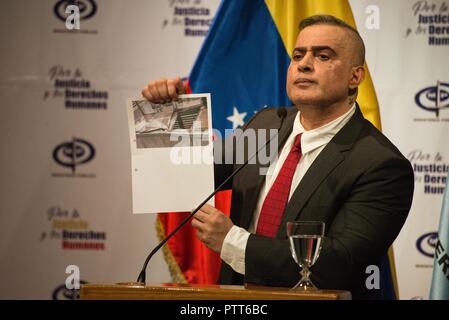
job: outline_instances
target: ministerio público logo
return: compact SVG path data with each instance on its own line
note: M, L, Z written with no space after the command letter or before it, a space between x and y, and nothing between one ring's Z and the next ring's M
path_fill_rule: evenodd
M60 0L55 4L54 9L54 13L57 18L66 23L67 15L67 7L74 6L78 8L80 17L80 20L86 20L93 17L97 11L97 6L94 0Z
M415 102L418 107L429 112L434 113L437 120L444 109L449 109L449 83L437 81L436 85L432 86L426 87L419 91L415 96ZM449 120L449 119L443 119L445 120Z
M94 159L96 152L95 147L91 143L84 139L74 137L71 141L66 141L56 146L53 151L52 155L55 162L59 165L67 169L70 169L70 172L51 173L53 177L72 177L89 178L93 178L97 175L90 173L81 173L77 172L78 167L82 166L90 162Z
M81 27L81 22L90 19L96 15L97 11L97 3L93 0L60 0L56 2L53 11L54 15L65 24L65 29L54 29L54 33L73 33L96 34L97 30L90 30Z
M55 300L79 300L80 298L80 290L75 288L71 289L67 288L67 284L64 284L59 286L55 289L54 290L52 294L52 299ZM80 280L79 283L80 285L87 284L88 282L84 280Z
M425 256L433 259L437 242L438 242L438 233L436 232L430 232L421 236L417 239L416 244L417 249L421 254Z

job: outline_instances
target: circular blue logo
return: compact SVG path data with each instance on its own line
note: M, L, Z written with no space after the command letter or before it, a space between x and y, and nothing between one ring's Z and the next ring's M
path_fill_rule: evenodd
M436 232L431 232L425 234L418 238L417 243L416 241L416 246L419 252L425 256L430 257L428 258L433 258L434 256L436 245L438 241L438 233Z
M80 297L79 290L77 289L67 289L65 284L58 287L53 291L52 295L52 299L55 300L78 300ZM82 280L80 280L80 284L86 284L89 282Z
M97 10L97 6L94 0L60 0L55 4L54 9L54 13L57 18L64 22L66 21L67 17L66 8L70 5L74 5L78 6L80 15L80 20L85 20L90 18L95 15Z
M437 117L439 116L439 111L442 109L449 108L449 83L443 83L438 81L436 86L427 87L419 91L415 96L415 101L418 106L423 109L427 111L435 112Z
M69 142L65 142L59 145L54 149L53 153L53 157L56 162L62 166L71 168L74 173L77 166L87 163L93 159L95 155L95 149L92 144L82 139L75 138Z

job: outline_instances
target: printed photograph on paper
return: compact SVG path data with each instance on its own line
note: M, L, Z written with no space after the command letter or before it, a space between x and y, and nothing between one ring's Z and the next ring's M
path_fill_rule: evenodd
M189 211L204 199L205 195L210 194L214 189L214 164L212 134L212 110L211 97L209 93L179 95L178 100L168 103L156 104L139 97L127 100L127 116L129 135L129 142L131 157L131 168L133 213L137 214L163 212L182 212ZM192 188L192 181L195 181L195 188Z
M208 133L209 126L208 115L208 101L206 97L190 97L187 95L172 102L159 104L150 102L144 99L132 101L132 109L134 120L136 143L136 149L159 148L178 146L205 146L209 144Z

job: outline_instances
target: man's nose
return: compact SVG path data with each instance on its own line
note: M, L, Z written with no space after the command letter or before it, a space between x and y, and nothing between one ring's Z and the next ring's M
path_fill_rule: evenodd
M298 71L306 73L308 72L312 72L314 70L313 63L313 55L311 52L307 52L301 60L299 61L298 66Z

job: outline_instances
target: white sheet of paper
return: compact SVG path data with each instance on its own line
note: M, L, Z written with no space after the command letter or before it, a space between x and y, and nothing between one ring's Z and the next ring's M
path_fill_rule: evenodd
M213 152L211 110L211 103L210 94L190 94L179 96L179 101L163 104L153 104L143 99L130 99L127 106L132 166L132 186L133 214L149 213L190 211L199 205L214 189ZM213 205L213 198L208 202Z

